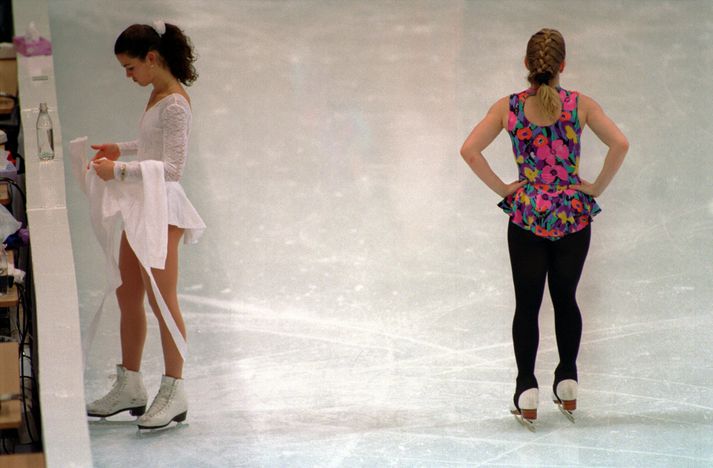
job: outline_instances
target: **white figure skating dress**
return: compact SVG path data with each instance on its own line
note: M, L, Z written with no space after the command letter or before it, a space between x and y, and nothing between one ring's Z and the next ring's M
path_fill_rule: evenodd
M164 162L164 168L167 196L168 224L185 229L184 243L196 243L207 227L187 197L179 181L181 177L186 163L191 120L191 108L186 99L180 94L170 94L145 111L140 121L138 140L118 143L121 155L137 155L137 161L127 162L117 161L115 168L115 180L121 180L121 165L125 164L125 181L134 181L141 178L140 161L156 160Z

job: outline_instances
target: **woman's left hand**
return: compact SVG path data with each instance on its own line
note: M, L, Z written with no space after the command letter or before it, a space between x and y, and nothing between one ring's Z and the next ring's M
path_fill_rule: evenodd
M105 158L101 158L96 160L92 161L92 164L96 173L102 180L107 181L114 179L114 168L115 162L111 160Z

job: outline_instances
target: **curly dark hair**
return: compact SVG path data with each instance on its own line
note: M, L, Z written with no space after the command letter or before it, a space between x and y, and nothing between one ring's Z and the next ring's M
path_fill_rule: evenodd
M152 26L141 24L134 24L125 29L117 38L114 47L114 54L123 54L144 60L149 51L156 51L175 78L185 85L190 86L199 77L194 65L196 58L190 38L184 34L182 30L174 25L166 23L165 33L160 36Z

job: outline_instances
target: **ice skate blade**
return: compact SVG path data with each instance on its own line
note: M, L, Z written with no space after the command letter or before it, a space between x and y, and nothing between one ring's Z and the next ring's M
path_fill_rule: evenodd
M577 407L577 399L563 400L558 397L556 393L553 393L552 398L553 401L557 406L560 411L567 419L573 423L575 422L575 418L573 412Z
M570 422L575 423L575 418L573 412L566 409L565 408L560 402L555 401L555 403L560 411Z
M150 430L166 428L170 423L176 421L177 425L185 421L187 416L187 411L176 416L165 424L157 426L144 426L139 424L138 427L139 430Z
M96 417L102 420L126 411L129 411L132 416L139 416L144 414L146 406L144 405L142 406L123 408L109 414L105 414L95 413L87 410L87 417Z
M527 419L523 417L519 410L515 409L511 409L511 413L519 423L532 432L536 432L535 420L531 419Z

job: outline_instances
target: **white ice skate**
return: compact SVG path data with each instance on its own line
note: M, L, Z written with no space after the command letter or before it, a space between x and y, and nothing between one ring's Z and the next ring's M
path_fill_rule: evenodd
M116 365L117 375L116 380L112 388L107 395L87 405L86 410L88 416L104 418L111 416L124 411L129 411L132 416L139 416L144 414L147 402L147 394L142 379L141 373L125 369L122 365Z
M539 392L537 388L530 388L519 395L517 405L511 409L511 412L520 423L529 430L533 432L535 431L535 421L537 418L537 411Z
M560 410L571 422L575 422L573 411L576 410L576 405L578 386L577 381L569 378L558 383L553 393L553 400Z
M184 389L183 380L170 377L163 375L161 385L158 393L147 412L141 417L137 421L139 429L157 429L165 427L173 421L179 423L185 421L187 414L187 400Z

